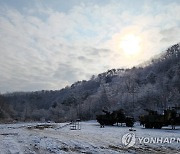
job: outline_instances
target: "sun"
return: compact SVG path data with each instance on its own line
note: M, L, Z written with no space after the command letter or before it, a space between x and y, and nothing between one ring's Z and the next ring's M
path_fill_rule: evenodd
M126 55L131 56L138 54L140 51L140 41L139 37L136 36L132 34L128 35L125 35L124 38L123 36L119 43L119 48L123 50L123 51Z

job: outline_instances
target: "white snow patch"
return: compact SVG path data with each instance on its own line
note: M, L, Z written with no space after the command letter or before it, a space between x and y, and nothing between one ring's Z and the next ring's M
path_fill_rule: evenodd
M62 127L68 123L53 123L53 128L38 129L32 128L33 129L28 129L29 126L43 125L45 123L31 123L9 124L0 124L0 154L31 154L42 153L47 154L54 153L58 154L75 153L138 153L178 153L180 149L180 143L164 144L146 144L137 142L133 147L127 148L122 145L121 139L123 135L129 132L129 128L124 126L123 127L117 126L105 126L105 128L100 128L99 124L95 121L89 121L85 122L81 122L81 130L70 130L70 126ZM161 130L155 129L144 129L137 123L134 128L137 131L133 132L136 134L136 140L140 137L166 137L170 138L175 137L175 138L180 137L180 126L175 130L171 130L170 127L165 127ZM59 127L61 129L55 129Z

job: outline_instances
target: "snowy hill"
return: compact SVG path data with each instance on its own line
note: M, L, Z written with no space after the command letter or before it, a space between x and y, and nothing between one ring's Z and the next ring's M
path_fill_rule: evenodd
M106 108L110 111L121 108L123 108L127 114L137 117L144 113L144 108L161 111L169 107L180 106L180 44L175 44L160 55L158 57L151 60L144 65L127 69L112 69L98 75L94 75L89 81L78 81L70 86L60 90L52 91L45 91L45 90L34 92L30 92L26 93L22 92L11 93L0 96L0 106L3 106L0 110L0 120L13 121L11 120L24 121L32 120L37 121L44 119L47 121L52 120L58 122L62 122L73 119L79 118L83 120L87 120L94 119L97 114L101 113L102 108Z

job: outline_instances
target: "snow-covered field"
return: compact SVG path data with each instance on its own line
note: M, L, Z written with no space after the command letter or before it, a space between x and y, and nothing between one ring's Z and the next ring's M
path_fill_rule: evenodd
M66 124L64 123L52 123L53 128L38 129L31 126L36 126L39 123L3 124L0 125L0 154L33 154L66 153L129 153L163 153L167 153L171 154L180 153L180 144L177 140L180 136L180 126L176 130L172 130L167 127L160 130L154 129L145 129L138 125L137 123L134 128L136 131L132 132L136 134L136 141L135 145L129 148L125 147L122 143L121 139L124 134L130 132L128 127L122 126L105 126L105 128L100 128L98 123L95 121L89 121L87 122L81 122L81 130L70 130L70 126L64 127L56 129ZM157 144L149 143L140 143L138 139L143 137L147 138L154 137L171 138L175 138L174 142L170 143L161 143Z

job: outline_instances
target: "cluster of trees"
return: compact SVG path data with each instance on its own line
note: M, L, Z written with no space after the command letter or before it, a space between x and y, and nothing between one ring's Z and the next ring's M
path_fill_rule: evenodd
M71 87L67 87L63 89L54 91L41 91L25 93L22 92L5 94L0 96L0 120L10 120L27 121L32 120L36 121L43 120L52 120L57 122L61 122L79 118L83 120L95 119L96 114L101 113L103 107L111 111L122 107L127 113L137 117L144 112L144 108L156 110L160 112L169 107L180 106L180 48L179 43L171 47L162 55L158 58L152 60L145 66L134 67L130 69L113 69L95 76L93 75L91 79L87 81L79 81L71 85Z

